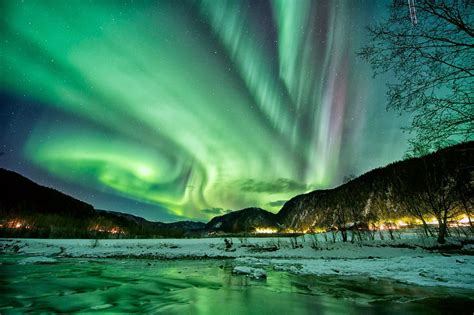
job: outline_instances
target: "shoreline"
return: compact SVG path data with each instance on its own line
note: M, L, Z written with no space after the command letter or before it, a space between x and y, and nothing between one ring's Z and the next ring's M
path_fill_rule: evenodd
M130 259L176 261L185 260L230 260L237 266L253 270L269 269L301 275L332 276L361 276L368 279L390 279L400 283L468 289L474 289L474 260L472 238L463 246L459 240L451 239L447 246L461 244L461 249L455 251L427 250L417 246L432 245L431 240L423 240L407 237L403 239L393 240L381 240L354 243L346 242L312 244L307 236L297 240L297 245L289 238L248 238L240 242L236 241L227 249L223 238L183 239L157 239L81 240L61 239L0 239L0 254L18 258L19 264L56 263L63 258L94 259Z

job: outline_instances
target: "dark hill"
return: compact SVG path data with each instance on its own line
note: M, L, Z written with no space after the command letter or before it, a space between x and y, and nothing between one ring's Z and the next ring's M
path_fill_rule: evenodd
M206 225L206 229L210 230L226 232L226 233L249 232L254 232L255 228L260 227L275 227L277 222L274 214L259 208L247 208L237 211L231 212L222 216L215 217Z
M318 190L297 196L287 201L277 215L259 208L249 208L233 212L214 218L207 224L189 221L171 223L151 222L139 217L119 212L96 210L90 205L51 188L43 187L12 171L0 169L0 236L37 237L167 237L200 236L205 230L231 233L252 232L258 227L277 227L298 231L322 229L336 229L342 233L352 224L366 228L375 222L392 222L403 217L419 218L424 224L427 217L435 217L440 223L440 238L445 236L447 223L462 214L473 215L474 187L474 141L472 141L443 149L425 156L407 159L368 172L334 189Z
M96 210L100 214L106 216L117 217L125 219L127 221L136 223L138 225L152 229L164 229L177 230L190 231L201 230L205 229L206 224L201 222L191 221L180 221L169 223L157 222L149 221L141 217L126 213L119 212L106 210Z
M472 141L443 149L422 157L411 158L391 164L385 167L372 170L336 188L327 190L318 190L295 197L286 202L277 215L277 221L288 228L302 230L320 228L337 228L341 230L351 222L364 223L365 227L373 221L392 221L407 215L424 221L428 217L434 217L444 224L458 215L468 213L472 214L473 209L474 173L474 141Z
M97 210L90 205L58 191L54 189L39 185L17 173L0 168L0 237L88 238L95 237L177 237L200 235L206 224L199 222L185 221L170 223L152 222L140 217L129 214L111 211Z
M427 218L436 218L445 225L457 216L468 213L472 216L474 196L474 142L472 141L443 149L421 157L416 157L392 163L384 167L375 169L333 189L319 190L296 196L286 202L277 215L258 208L250 208L232 212L212 219L207 225L207 229L231 233L244 232L252 232L257 227L266 227L283 228L289 231L302 231L322 229L335 229L344 233L343 238L347 237L345 230L352 226L366 228L377 222L394 222L405 217L420 219L424 224Z
M15 172L0 168L0 183L2 188L0 190L0 211L28 211L45 214L50 213L67 216L75 218L87 218L95 214L93 206L62 193L54 189L39 185Z

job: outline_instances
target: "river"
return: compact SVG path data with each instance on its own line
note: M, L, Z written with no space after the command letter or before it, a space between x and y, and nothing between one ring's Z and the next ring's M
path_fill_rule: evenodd
M0 314L10 314L32 312L61 312L74 313L79 312L118 313L209 314L370 314L472 314L474 310L473 290L456 289L437 287L425 287L403 284L388 280L370 280L365 277L322 277L303 275L295 275L279 271L267 270L267 280L254 280L242 275L232 275L233 260L156 260L134 259L93 259L63 258L52 264L19 264L20 256L0 256Z

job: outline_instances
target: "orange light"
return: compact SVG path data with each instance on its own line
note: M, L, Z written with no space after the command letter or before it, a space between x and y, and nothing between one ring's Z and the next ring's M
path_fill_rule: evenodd
M277 232L277 229L270 228L266 227L259 227L261 228L256 228L255 233L260 234L272 234Z

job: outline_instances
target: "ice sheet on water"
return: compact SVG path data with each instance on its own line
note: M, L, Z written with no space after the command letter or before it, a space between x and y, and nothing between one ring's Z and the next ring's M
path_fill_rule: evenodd
M255 279L261 279L266 278L267 275L265 270L260 268L256 268L244 266L238 266L234 267L233 272L235 274L243 274Z
M23 259L18 262L18 264L24 265L29 264L50 264L55 263L58 261L55 259L50 257L40 256L34 256L32 257L28 257Z

